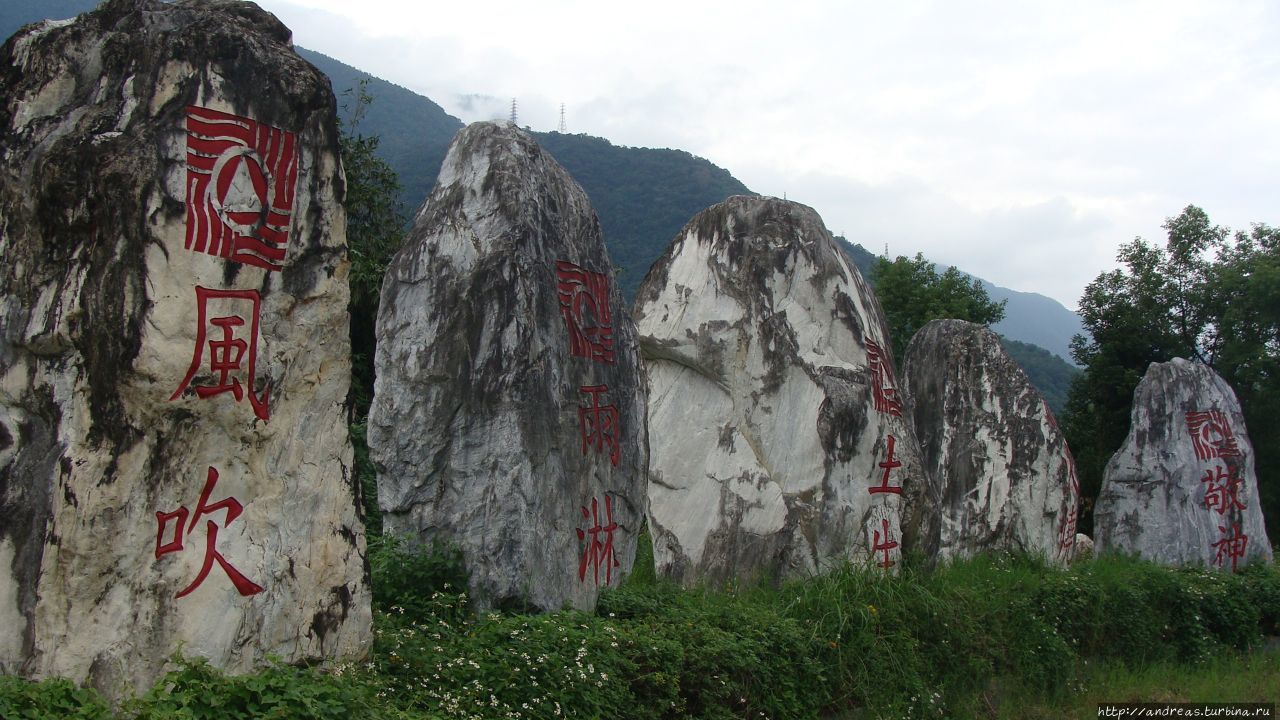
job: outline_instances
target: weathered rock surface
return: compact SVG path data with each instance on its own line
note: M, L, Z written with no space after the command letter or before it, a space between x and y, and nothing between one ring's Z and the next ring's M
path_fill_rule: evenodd
M737 196L702 212L689 222L641 284L635 308L650 391L649 420L651 453L649 518L659 572L687 584L756 577L775 579L816 573L843 559L896 565L905 543L924 546L929 532L915 520L902 521L903 491L920 498L925 489L917 446L896 394L886 327L877 300L811 208L777 199Z
M635 330L616 287L596 216L581 188L528 135L507 124L477 123L463 129L454 139L436 185L384 281L378 319L377 380L369 424L370 454L379 468L379 500L387 532L458 544L471 574L471 591L482 606L529 605L544 609L593 607L599 588L616 584L630 571L643 514L647 450L644 397Z
M0 588L0 672L39 677L57 675L88 681L114 696L151 685L173 653L204 657L228 671L250 670L272 655L291 662L363 655L372 639L362 531L353 500L345 406L349 377L345 228L334 97L325 78L293 53L287 28L249 2L114 0L75 21L29 26L0 49Z
M903 382L926 473L942 503L933 509L939 529L939 558L967 557L986 550L1014 550L1030 552L1060 563L1070 561L1075 540L1079 488L1072 458L1050 409L993 332L978 324L957 320L936 320L925 325L913 337L905 354Z
M1270 560L1272 555L1259 500L1253 450L1237 398L1229 385L1208 366L1178 358L1166 363L1152 363L1135 391L1130 431L1123 445L1107 464L1094 514L1096 552L1130 552L1154 561L1179 566L1208 566L1233 570L1252 560Z

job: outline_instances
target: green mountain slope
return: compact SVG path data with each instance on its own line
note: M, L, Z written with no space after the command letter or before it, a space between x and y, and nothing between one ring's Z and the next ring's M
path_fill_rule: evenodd
M445 112L438 104L405 88L375 77L323 54L298 47L297 52L329 77L339 105L339 115L347 122L357 106L356 91L362 80L368 81L365 90L373 99L356 127L357 134L380 137L378 155L397 172L402 187L401 198L406 216L412 216L424 200L434 184L448 147L454 135L464 125L461 121Z
M727 171L703 159L679 150L636 148L617 146L602 138L554 133L534 133L535 138L571 175L583 188L599 216L611 259L618 271L618 281L625 298L632 299L641 280L683 226L698 212L733 195L752 193Z
M693 214L729 196L751 192L726 170L681 150L618 147L603 138L554 133L533 133L537 139L585 189L599 215L612 260L617 267L619 287L629 299L650 266ZM299 53L330 77L345 119L356 104L354 94L345 94L367 77L366 92L374 99L357 127L359 134L380 136L379 154L398 173L402 186L401 199L407 217L412 215L430 192L451 139L463 123L429 99L315 51L298 48ZM1065 358L1070 335L1080 331L1079 317L1051 299L1030 293L1021 293L985 283L993 300L1008 299L1006 319L992 328L1010 339L1042 346ZM6 38L23 24L46 18L66 18L95 7L95 0L0 0L0 33ZM844 241L844 248L865 276L876 257L861 246ZM1060 368L1048 377L1033 381L1049 399L1065 381ZM1026 363L1054 367L1037 354L1025 350Z

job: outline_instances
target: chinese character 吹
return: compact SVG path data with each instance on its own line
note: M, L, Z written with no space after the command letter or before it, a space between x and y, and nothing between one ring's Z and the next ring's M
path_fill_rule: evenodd
M1201 412L1187 412L1185 416L1195 452L1198 459L1207 460L1217 457L1230 457L1239 456L1240 452L1225 414L1217 410Z
M873 541L872 552L884 552L883 560L877 564L886 569L895 565L894 561L890 559L890 551L899 547L899 543L895 540L890 540L889 522L888 519L882 519L883 537L880 530L873 530Z
M590 271L567 261L556 261L559 301L570 339L570 351L572 356L583 357L609 364L615 363L613 334L609 301L609 278L604 274Z
M607 448L611 464L616 467L620 459L620 416L616 405L600 405L600 396L609 391L606 385L580 387L580 391L590 396L591 406L579 408L582 454L587 454L588 448L594 446L598 452L604 452Z
M1238 491L1243 483L1234 467L1229 468L1219 466L1206 470L1201 482L1207 484L1204 501L1206 508L1217 511L1220 516L1234 508L1243 510L1246 506L1239 500Z
M868 492L872 494L883 493L902 494L902 488L899 486L889 486L890 473L894 469L902 466L902 462L895 459L894 452L896 439L892 434L887 437L888 442L887 455L886 460L879 463L878 466L884 470L881 485L870 487Z
M238 518L244 507L232 496L211 504L209 500L219 476L215 467L209 467L206 482L200 495L194 515L190 515L190 522L187 526L189 512L184 505L174 512L155 512L158 525L155 554L157 560L166 554L183 550L183 540L193 531L203 515L212 515L222 510L226 511L223 527L228 526ZM175 598L182 598L200 586L209 574L215 561L221 567L241 596L248 596L263 591L262 587L252 582L228 562L216 548L218 525L211 519L205 523L206 535L205 555L202 566L196 578L184 589L178 592ZM178 520L170 541L164 542L166 528L172 520Z
M196 106L188 106L186 119L187 151L186 248L274 271L281 270L291 222L299 163L295 134L245 118Z
M598 503L596 498L592 498L590 513L584 505L580 508L583 519L591 525L586 530L580 529L576 530L579 541L586 543L579 566L579 581L584 582L588 568L593 570L595 584L599 586L599 574L602 564L605 570L606 585L610 585L612 578L612 569L620 565L615 556L613 545L613 534L619 528L612 518L611 499L607 494L605 500L606 517L605 524L601 525L598 515Z
M238 403L247 396L256 416L263 421L269 420L269 387L259 395L254 390L261 298L256 290L216 290L197 286L197 335L191 364L186 375L169 400L175 400L183 394L202 367L206 345L208 346L209 370L213 377L211 384L193 386L196 394L201 399L230 392ZM251 319L244 338L237 336L237 330L244 329L245 319L237 315L232 315L209 318L208 304L210 300L229 300L249 304ZM243 372L245 380L243 385L238 377L232 375Z
M886 353L878 343L868 338L867 342L868 360L870 369L875 411L901 417L901 403L898 398L891 365Z
M1232 535L1226 535L1228 527L1219 526L1219 530L1224 533L1224 537L1211 545L1215 549L1216 553L1214 562L1216 566L1222 567L1225 561L1229 557L1231 561L1232 572L1236 572L1238 559L1244 557L1247 547L1249 537L1241 532L1239 525L1233 523L1231 527Z

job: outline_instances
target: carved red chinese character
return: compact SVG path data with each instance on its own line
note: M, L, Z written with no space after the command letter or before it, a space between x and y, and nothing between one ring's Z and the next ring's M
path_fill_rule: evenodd
M1064 513L1064 519L1059 529L1058 538L1059 549L1063 555L1069 555L1074 546L1077 529L1080 489L1073 458L1067 449L1066 454L1070 484L1068 496L1065 500Z
M890 559L890 551L899 547L899 543L895 540L890 539L889 523L888 519L882 519L881 521L883 532L883 537L880 530L873 530L873 544L872 549L873 553L878 552L884 552L883 559L877 564L881 567L886 569L893 566L896 563Z
M558 295L562 314L569 334L571 355L610 364L615 362L613 334L609 301L609 279L607 275L587 270L568 261L556 261Z
M895 459L894 452L896 440L894 436L890 435L887 438L887 459L877 465L884 470L881 484L877 486L873 486L869 488L869 493L874 494L883 493L902 494L902 488L899 486L889 486L890 473L894 469L902 466L902 462Z
M613 545L613 536L618 527L612 518L611 499L607 494L605 500L606 518L603 526L598 516L598 503L596 498L592 498L590 511L584 506L580 507L584 522L591 524L585 529L577 529L578 540L585 543L578 571L580 582L584 582L588 568L593 571L594 582L598 587L602 565L605 573L605 584L609 585L612 580L612 569L620 565L615 556Z
M1058 544L1060 551L1064 554L1068 554L1074 546L1077 527L1077 509L1074 503L1071 503L1070 507L1066 509L1064 519L1060 526L1058 534Z
M1206 508L1217 511L1220 516L1233 508L1242 510L1246 507L1237 495L1243 482L1235 468L1219 466L1206 470L1201 482L1207 484L1204 501Z
M1242 533L1238 524L1232 524L1229 535L1227 527L1219 526L1219 530L1223 533L1224 537L1211 545L1216 551L1215 566L1222 567L1226 559L1230 558L1232 571L1236 572L1238 560L1244 556L1247 548L1248 536Z
M620 459L620 448L619 437L621 433L619 411L615 405L600 405L601 395L609 391L606 385L582 386L579 391L590 396L591 406L578 408L582 441L582 454L587 454L589 447L595 447L597 452L607 452L613 466L617 466Z
M284 259L293 209L298 169L298 151L294 134L250 119L195 106L188 106L186 119L187 151L186 248L274 271L280 270Z
M238 403L247 397L256 416L264 421L269 420L269 387L259 395L254 388L260 317L260 298L257 290L217 290L197 286L197 335L191 364L184 378L171 397L171 401L181 396L204 366L205 349L208 345L210 379L208 383L193 385L196 395L202 399L229 392ZM230 301L230 305L249 310L250 320L248 331L244 330L245 318L239 315L230 315L208 318L210 300ZM238 374L243 374L245 381L241 383Z
M901 417L901 403L897 396L897 391L891 364L886 352L877 342L867 338L868 359L871 377L874 405L876 411L894 416Z
M1185 416L1197 458L1201 460L1207 460L1218 457L1235 457L1241 455L1229 424L1224 413L1218 410L1200 412L1187 412Z
M226 510L223 527L229 526L243 512L243 505L231 496L210 505L209 500L219 476L215 467L209 467L205 484L198 501L194 515L190 516L191 523L187 525L189 512L184 505L171 512L155 512L158 525L155 554L157 560L166 554L182 551L184 538L190 535L204 515L211 515ZM248 596L261 592L263 588L248 579L226 560L216 547L219 526L212 520L208 520L205 525L206 534L205 553L202 566L195 579L174 597L181 598L189 594L202 584L209 574L215 562L221 567L241 596ZM174 520L178 521L169 541L164 541L167 526Z

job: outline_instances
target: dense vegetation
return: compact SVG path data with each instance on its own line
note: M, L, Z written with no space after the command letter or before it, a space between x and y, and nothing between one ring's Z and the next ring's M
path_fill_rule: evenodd
M684 151L665 149L647 149L616 146L603 138L555 133L533 133L536 139L571 175L584 189L600 219L609 254L617 272L616 277L624 297L630 300L646 273L684 226L695 214L733 195L752 193L727 171Z
M913 259L898 256L893 262L881 257L872 268L871 277L888 325L895 354L901 364L908 344L920 328L934 319L958 319L988 326L1004 318L1005 302L992 302L980 281L964 274L953 266L939 275L934 264L918 253Z
M1027 557L992 555L931 570L909 564L896 578L873 568L842 567L828 575L773 588L732 588L685 591L654 581L651 573L637 573L624 587L605 593L594 613L567 611L543 615L471 611L456 554L412 551L396 543L376 540L372 557L376 640L369 660L324 670L276 666L251 676L227 678L198 661L183 662L148 693L113 712L92 692L58 680L36 683L0 678L0 716L20 718L548 718L871 718L1062 717L1066 707L1092 718L1098 700L1093 685L1115 688L1116 675L1136 678L1120 688L1140 699L1215 701L1272 701L1280 676L1280 662L1259 648L1265 636L1280 633L1280 569L1255 565L1237 575L1201 570L1174 570L1122 558L1106 558L1059 570ZM1199 678L1200 690L1179 695L1169 676ZM1226 695L1225 679L1235 678L1239 695Z
M1231 233L1230 229L1212 224L1204 210L1190 205L1178 216L1166 221L1167 241L1164 249L1139 238L1122 246L1117 256L1122 268L1101 274L1088 285L1080 302L1080 313L1091 337L1078 336L1073 343L1073 355L1085 371L1072 386L1062 426L1075 456L1084 497L1096 498L1105 464L1127 437L1134 390L1150 363L1181 357L1207 363L1230 384L1239 398L1255 453L1255 464L1266 525L1273 530L1280 527L1280 390L1280 229L1258 224L1249 232ZM1081 524L1091 528L1092 513L1085 513Z

